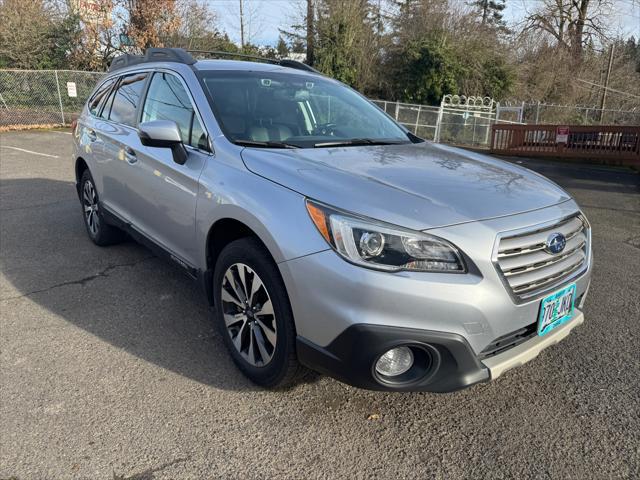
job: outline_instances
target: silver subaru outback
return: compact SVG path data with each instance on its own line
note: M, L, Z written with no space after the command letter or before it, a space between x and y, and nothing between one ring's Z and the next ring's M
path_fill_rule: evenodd
M507 370L531 360L583 322L582 309L589 283L592 260L590 225L574 200L561 188L534 172L490 157L424 141L407 131L357 92L298 62L198 61L180 49L149 49L143 56L119 56L90 97L74 128L74 154L77 188L88 236L99 246L113 244L127 234L173 262L199 283L213 307L214 319L235 364L252 381L267 388L292 384L307 367L363 389L450 392L497 378Z

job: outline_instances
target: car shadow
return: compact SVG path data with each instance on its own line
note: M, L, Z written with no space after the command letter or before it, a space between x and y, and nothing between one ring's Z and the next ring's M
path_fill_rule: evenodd
M11 179L0 181L1 249L1 268L5 281L0 292L3 301L25 297L77 327L128 353L165 369L220 389L245 391L260 390L243 376L232 363L218 331L213 325L210 308L198 284L175 266L154 256L149 250L131 240L109 247L97 247L87 238L73 182L37 178L33 179ZM314 382L318 376L310 375L301 383Z

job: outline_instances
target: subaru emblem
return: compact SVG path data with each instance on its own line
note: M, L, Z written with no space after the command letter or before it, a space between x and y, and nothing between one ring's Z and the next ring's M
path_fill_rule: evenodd
M566 245L566 240L565 236L561 233L553 233L549 235L545 243L545 250L549 253L553 254L557 254L563 251Z

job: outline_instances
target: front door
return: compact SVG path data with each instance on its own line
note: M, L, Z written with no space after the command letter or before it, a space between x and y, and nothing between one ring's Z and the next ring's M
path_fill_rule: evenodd
M145 200L131 206L133 225L173 254L176 260L186 262L190 267L194 265L196 256L195 239L195 215L199 178L205 164L211 157L208 151L208 139L183 81L175 74L164 72L156 72L151 79L142 110L141 122L157 120L171 120L176 122L180 130L183 142L188 152L188 159L184 165L180 165L175 162L169 148L146 147L141 145L135 149L134 182L138 197Z

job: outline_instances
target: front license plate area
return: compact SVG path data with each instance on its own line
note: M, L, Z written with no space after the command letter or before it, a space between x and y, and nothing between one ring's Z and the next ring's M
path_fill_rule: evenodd
M573 313L575 297L576 285L572 284L546 297L542 300L539 315L537 332L539 336L543 336L571 318Z

